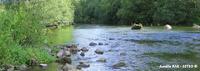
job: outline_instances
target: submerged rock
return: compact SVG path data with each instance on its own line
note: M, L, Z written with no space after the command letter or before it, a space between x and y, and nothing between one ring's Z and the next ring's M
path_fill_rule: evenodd
M103 45L103 43L99 42L98 45Z
M170 30L172 29L172 26L168 24L167 23L164 27L165 29Z
M103 54L105 52L101 51L103 50L97 49L95 51L96 54Z
M104 63L108 61L104 58L101 58L96 61L98 62L103 62Z
M120 56L125 56L126 54L127 53L124 52L120 53Z
M98 44L96 43L93 42L89 43L89 46L96 46Z
M133 24L131 28L133 30L139 30L143 28L143 26L140 22L140 24Z
M116 40L113 38L109 38L109 40Z
M105 43L105 45L110 45L107 43Z
M121 61L113 65L113 68L118 68L127 66L126 65L126 63Z

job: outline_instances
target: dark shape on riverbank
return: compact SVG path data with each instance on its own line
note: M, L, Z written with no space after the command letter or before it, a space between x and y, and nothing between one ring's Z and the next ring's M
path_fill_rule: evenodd
M131 28L133 30L139 30L143 28L143 26L140 22L140 24L133 24Z

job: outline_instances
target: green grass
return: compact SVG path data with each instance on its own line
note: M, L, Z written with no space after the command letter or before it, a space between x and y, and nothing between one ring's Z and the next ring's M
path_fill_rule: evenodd
M26 64L30 61L28 60L35 59L39 62L37 63L49 63L54 61L55 59L55 57L51 56L47 51L41 48L25 48L18 46L13 46L13 45L10 47L0 47L1 51L0 49L0 61L1 65L5 65L10 64L15 65Z

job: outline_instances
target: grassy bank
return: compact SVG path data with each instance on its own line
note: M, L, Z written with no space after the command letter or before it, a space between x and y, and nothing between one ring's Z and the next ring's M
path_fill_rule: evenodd
M73 8L72 1L70 0L55 0L57 1L51 0L36 0L32 1L26 1L16 2L12 1L3 3L1 4L0 21L0 65L1 67L5 65L21 65L23 64L30 65L30 61L34 59L38 64L41 63L49 63L55 60L55 57L51 55L48 51L44 46L46 43L45 39L46 40L49 38L47 35L46 25L53 24L59 20L71 22L73 21ZM49 37L51 38L53 38L54 37Z

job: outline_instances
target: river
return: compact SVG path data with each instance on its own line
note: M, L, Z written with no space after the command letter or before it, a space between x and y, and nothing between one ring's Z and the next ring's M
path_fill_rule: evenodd
M81 70L86 71L156 71L175 70L186 71L190 70L199 71L200 69L199 67L185 68L183 68L183 65L194 65L199 66L200 64L200 31L189 27L175 27L174 26L172 30L166 30L162 27L145 27L141 30L131 30L130 27L124 26L109 26L89 25L74 26L73 35L72 43L78 44L79 49L80 48L85 47L89 49L89 51L85 53L85 55L83 58L79 53L74 55L73 54L72 60L73 58L73 65L78 65L79 61L84 61L90 64L90 68L84 68ZM120 61L121 61L125 62L126 66L119 68L113 68L113 65L119 62ZM163 66L166 65L178 65L181 67L177 68L161 68L158 66ZM105 45L90 46L88 44L92 42L97 43L103 43ZM100 49L104 51L103 55L96 54L95 51L96 49ZM104 63L95 61L101 58L105 58L106 62ZM62 38L66 36L63 36L59 38Z

